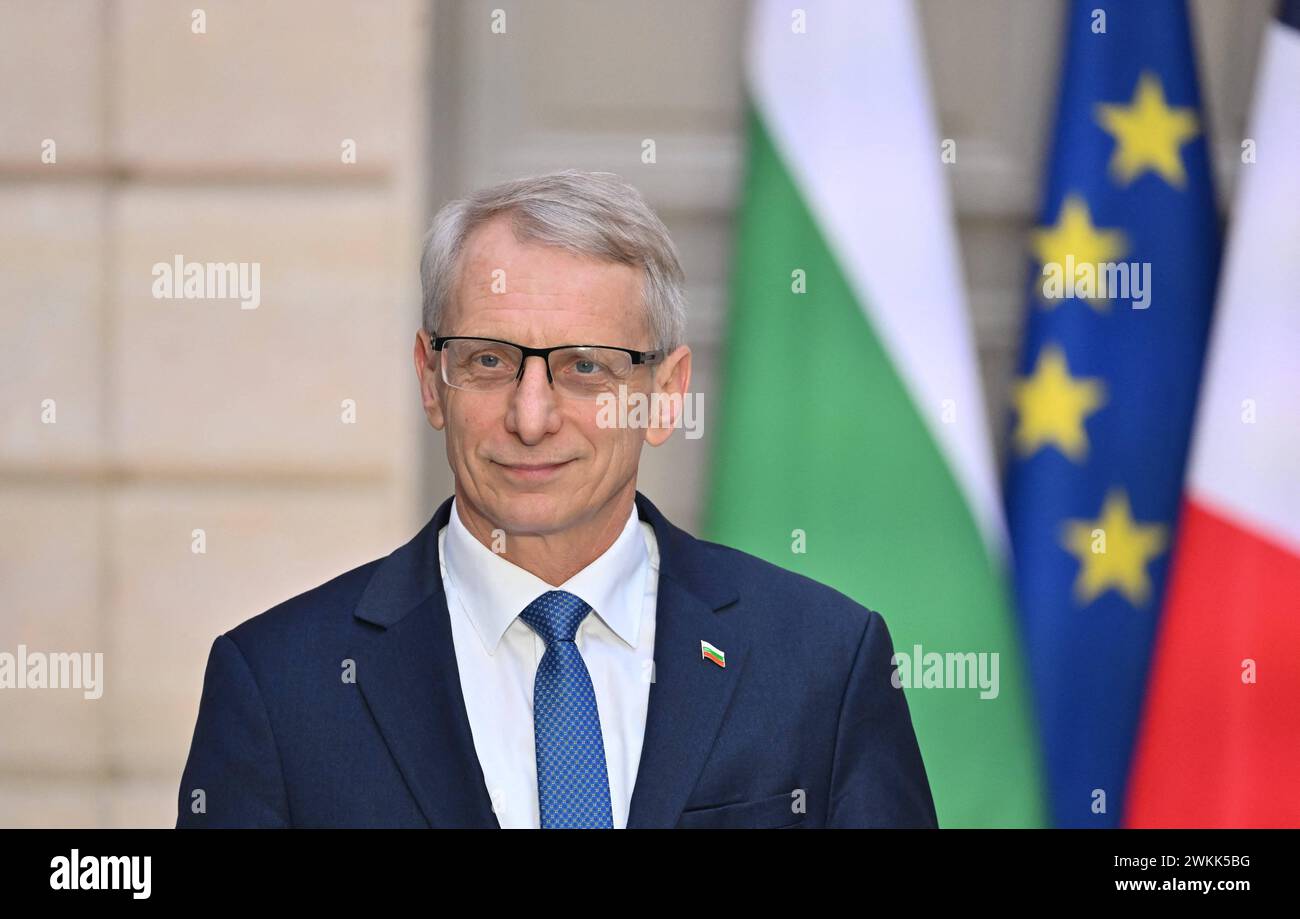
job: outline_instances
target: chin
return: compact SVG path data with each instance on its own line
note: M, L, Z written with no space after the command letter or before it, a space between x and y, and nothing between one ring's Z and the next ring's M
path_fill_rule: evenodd
M569 502L570 495L554 485L544 486L515 486L504 489L499 493L493 515L501 527L508 532L547 532L558 529L563 529L570 511Z

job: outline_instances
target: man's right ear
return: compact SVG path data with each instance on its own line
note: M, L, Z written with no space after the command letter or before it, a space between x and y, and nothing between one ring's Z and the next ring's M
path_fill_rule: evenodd
M417 333L414 346L414 361L421 392L421 396L427 419L434 429L441 430L445 427L445 417L440 389L441 379L439 368L440 354L435 351L425 331L421 329Z

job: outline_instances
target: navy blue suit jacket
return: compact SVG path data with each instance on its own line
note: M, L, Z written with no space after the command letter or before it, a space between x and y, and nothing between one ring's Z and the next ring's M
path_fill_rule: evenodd
M628 827L936 827L934 805L903 692L891 686L891 641L883 618L837 591L737 550L694 538L671 523L638 491L638 514L654 528L660 553L653 676L642 752L629 809ZM207 665L198 717L178 796L178 827L497 827L464 706L437 553L437 535L450 516L449 497L426 526L406 545L260 614L215 639ZM725 668L702 657L701 639L725 652ZM347 660L355 661L355 683L342 679Z

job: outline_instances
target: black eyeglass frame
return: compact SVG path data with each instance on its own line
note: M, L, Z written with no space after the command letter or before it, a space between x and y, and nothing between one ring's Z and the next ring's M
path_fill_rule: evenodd
M554 351L572 348L597 348L622 352L628 354L631 358L633 365L653 365L662 361L665 353L661 350L642 351L616 346L585 344L567 344L543 348L528 347L511 341L480 336L435 336L432 341L434 351L442 352L445 342L456 340L468 340L485 341L512 346L522 353L519 369L515 378L516 384L521 380L528 358L532 356L541 357L546 368L548 383L553 386L554 382L549 363L549 355Z

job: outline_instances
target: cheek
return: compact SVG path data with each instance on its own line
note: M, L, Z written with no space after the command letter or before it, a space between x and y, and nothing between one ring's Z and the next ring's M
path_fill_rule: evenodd
M644 438L644 432L636 429L622 428L605 428L598 426L594 419L584 420L582 429L596 456L598 464L611 465L625 464L635 461L638 445Z
M448 419L447 434L448 442L458 454L470 462L475 462L475 447L491 434L502 422L501 417L490 407L453 398L448 405Z

